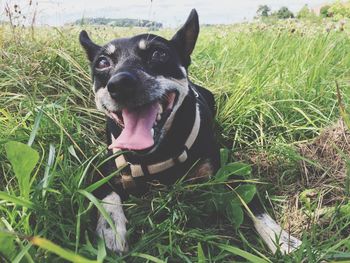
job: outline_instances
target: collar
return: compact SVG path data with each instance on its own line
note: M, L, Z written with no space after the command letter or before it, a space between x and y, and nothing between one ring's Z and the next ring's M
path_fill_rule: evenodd
M196 111L195 120L192 129L187 138L184 145L184 149L179 155L160 162L148 164L136 164L128 162L125 157L123 153L122 153L115 158L115 162L117 169L124 167L123 171L121 175L121 182L124 189L128 189L137 187L133 178L156 174L162 172L171 168L178 163L184 163L188 158L188 152L192 147L195 141L198 136L200 127L200 115L198 103L196 103ZM115 154L122 152L122 150L114 147L113 152ZM129 167L129 172L125 172L125 167ZM116 140L112 134L111 134L112 141Z

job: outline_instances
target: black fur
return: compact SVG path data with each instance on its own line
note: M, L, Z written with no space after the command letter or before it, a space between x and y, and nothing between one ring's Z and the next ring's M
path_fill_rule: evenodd
M170 185L187 173L194 163L198 161L209 161L212 166L212 171L215 172L219 167L219 149L217 145L213 131L213 115L214 111L213 104L209 105L204 95L202 95L204 88L197 89L200 86L194 86L191 82L192 89L196 89L196 92L200 94L198 99L193 92L187 97L177 113L171 129L163 140L159 148L154 153L145 155L132 153L126 154L128 161L138 163L142 162L151 163L159 162L166 159L177 156L183 151L184 143L192 127L195 116L195 102L197 102L200 108L201 124L199 134L194 144L188 153L189 159L183 164L180 163L172 168L158 174L135 178L137 185L137 190L130 192L135 195L139 195L143 194L147 191L149 186L147 183L153 180L159 181L161 184ZM96 194L100 199L108 194L114 189L118 189L118 193L124 201L127 198L129 193L118 184L114 182L99 189ZM107 120L107 139L111 132L116 136L120 134L120 129L109 117ZM111 159L104 169L106 175L116 170L115 166L114 159ZM107 142L108 146L111 142L110 139ZM109 155L113 154L109 151Z
M124 155L129 163L145 165L162 162L171 158L175 160L185 150L185 143L194 125L197 107L199 108L200 118L200 126L199 133L193 145L187 152L188 158L184 163L176 162L175 166L157 174L147 175L134 178L136 188L124 189L118 176L98 189L94 193L98 198L102 199L114 191L124 200L131 194L139 196L147 192L151 181L155 181L165 185L170 185L180 178L184 176L195 163L206 164L202 166L208 169L207 174L214 174L219 168L219 149L214 135L213 122L216 111L214 96L210 91L189 81L187 77L187 71L191 61L190 57L195 46L199 31L198 15L193 9L183 28L181 28L170 41L155 35L145 34L127 38L116 39L102 47L93 43L85 31L80 33L80 43L84 48L91 63L92 78L96 94L102 94L97 106L107 114L107 125L106 129L107 145L111 145L111 133L116 139L122 132L119 119L115 117L119 112L136 110L148 105L162 105L162 99L170 94L176 96L175 102L176 106L163 112L159 121L154 123L154 145L140 150L129 151ZM249 205L255 216L262 218L267 217L257 197ZM110 157L101 170L104 177L116 171L115 159ZM266 230L271 236L262 236L267 244L275 239L275 230L280 228L276 227ZM260 224L255 226L259 233L259 229L270 227L264 225L263 219L259 219ZM171 115L173 117L170 128L164 128ZM283 243L288 244L290 237L285 231L282 236L287 240ZM292 237L294 244L293 248L299 246L300 241ZM99 173L94 180L101 180ZM117 249L120 253L126 250L122 248ZM111 149L107 157L112 155ZM184 100L179 99L185 94ZM202 168L197 170L203 172Z
M182 67L187 71L190 61L190 56L194 48L199 31L198 14L193 10L184 25L174 36L170 41L158 36L150 34L144 34L129 38L116 39L102 47L93 43L85 31L80 33L80 41L86 52L91 63L92 75L96 93L101 87L106 87L117 104L122 107L136 107L143 103L154 100L154 91L160 87L156 79L158 76L182 80L185 76ZM169 185L186 174L193 164L200 160L210 162L214 173L219 167L219 152L213 130L213 120L215 113L215 103L213 94L208 90L188 81L188 94L177 111L171 127L163 137L156 150L150 153L138 152L130 152L126 154L127 160L132 163L155 163L178 156L184 149L184 144L192 128L195 118L196 104L199 105L201 124L199 134L193 146L188 153L189 159L184 163L180 163L170 169L158 174L136 178L137 190L131 193L136 194L141 194L147 191L149 181L156 180L163 184ZM96 194L100 199L114 190L124 199L128 197L128 192L115 180L96 191ZM112 119L107 117L107 126L106 130L107 140L107 145L111 144L110 133L117 139L122 129ZM152 53L156 50L165 50L167 56L165 62L152 61ZM110 159L103 168L103 173L107 175L116 169L114 159ZM112 64L108 71L102 71L96 68L102 57L108 61L104 63ZM146 48L140 48L138 44L144 39L149 40ZM115 51L111 55L108 49L109 45L114 45ZM124 82L132 84L122 86ZM113 154L109 150L109 155Z

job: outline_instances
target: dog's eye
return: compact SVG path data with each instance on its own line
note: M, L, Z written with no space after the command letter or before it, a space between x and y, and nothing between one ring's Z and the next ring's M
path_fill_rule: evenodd
M105 69L109 67L110 67L110 63L108 59L104 57L102 57L98 59L96 63L96 68L99 69Z
M166 51L160 50L155 50L152 55L151 60L153 62L166 62L168 58L168 55Z

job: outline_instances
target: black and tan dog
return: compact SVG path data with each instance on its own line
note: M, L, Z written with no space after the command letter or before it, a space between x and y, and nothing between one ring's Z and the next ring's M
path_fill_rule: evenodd
M103 173L107 175L119 168L124 167L120 177L97 191L96 195L103 200L103 205L115 224L111 227L101 214L97 223L97 233L105 240L107 247L116 252L123 252L127 250L126 233L126 221L121 202L131 194L139 195L147 191L149 183L153 181L167 185L172 184L181 177L199 160L196 170L190 175L194 177L207 177L215 174L219 166L219 152L213 130L213 118L215 114L215 101L211 92L189 81L187 74L191 60L190 56L195 46L199 30L198 14L194 9L183 26L170 41L150 33L127 38L115 39L103 47L93 43L85 31L80 32L80 43L84 48L91 63L93 87L97 107L107 115L107 137L110 154L124 151L119 157L113 158L105 165ZM274 252L279 243L282 251L290 251L299 246L300 241L291 237L285 232L265 213L256 212L254 223L258 232Z

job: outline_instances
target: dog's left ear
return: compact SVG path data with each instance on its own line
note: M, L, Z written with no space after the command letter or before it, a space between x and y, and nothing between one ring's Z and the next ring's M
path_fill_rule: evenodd
M195 46L196 42L199 32L199 23L197 11L194 9L192 9L190 14L187 20L183 26L176 33L171 40L175 45L182 59L183 66L188 67L191 61L190 56Z
M91 63L93 61L97 53L101 48L101 47L92 42L92 41L85 30L83 30L80 32L79 39L81 45L82 45L86 52L87 56Z

